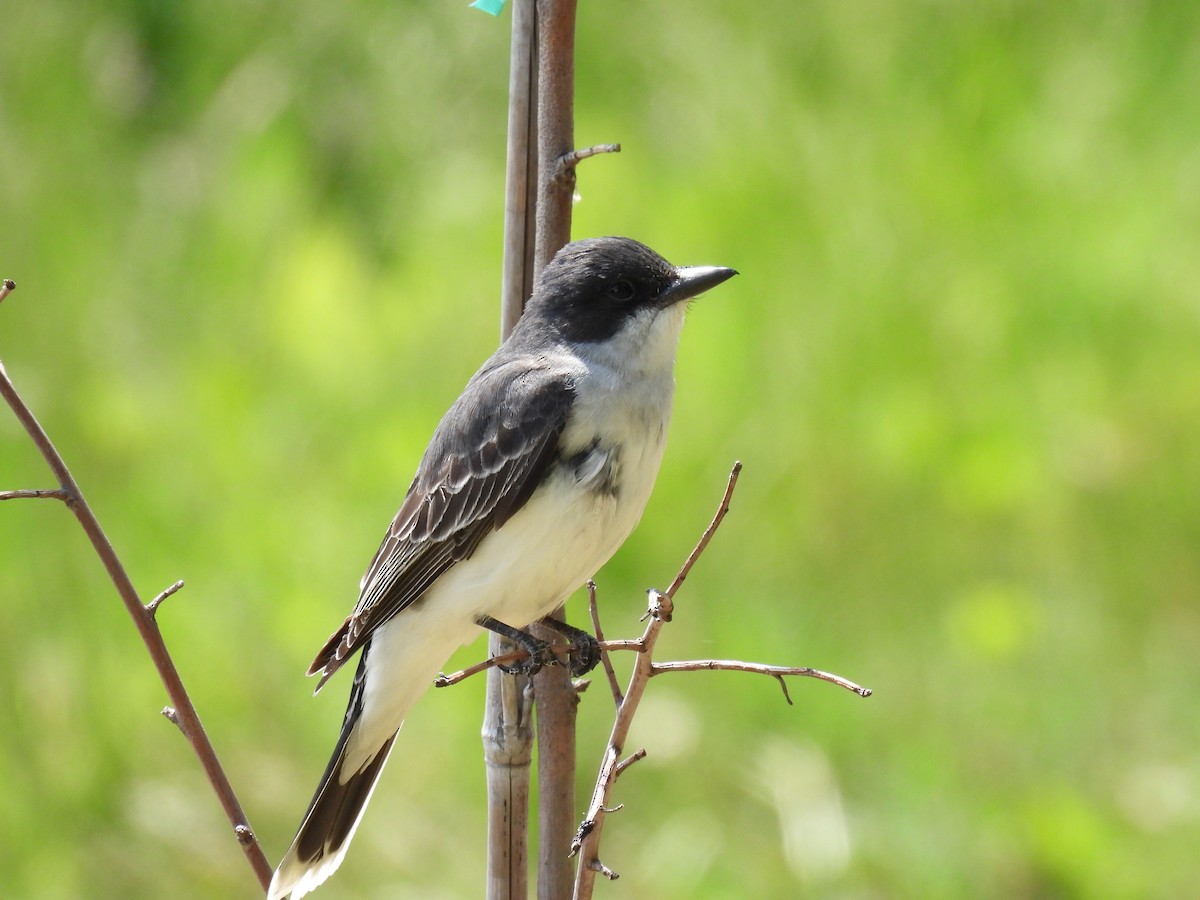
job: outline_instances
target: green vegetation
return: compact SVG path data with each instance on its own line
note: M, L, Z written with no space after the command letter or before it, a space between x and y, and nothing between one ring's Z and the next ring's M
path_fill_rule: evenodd
M866 702L818 682L793 683L794 708L763 677L709 672L656 680L631 741L650 752L619 784L625 810L605 830L605 861L624 876L597 896L674 898L1187 897L1200 878L1200 668L1200 6L1191 3L881 2L581 3L578 142L621 141L624 152L582 165L575 234L631 234L678 262L734 265L744 275L696 304L681 347L673 441L643 527L599 578L609 634L633 635L647 585L665 586L708 518L733 458L746 464L733 513L679 598L679 614L660 645L663 658L735 657L832 669L876 689ZM0 357L71 465L145 597L184 577L160 618L189 688L270 857L282 854L332 745L349 678L311 700L303 668L353 604L358 579L400 499L435 421L497 339L508 23L442 0L199 4L43 0L7 6L0 62L0 271L20 285L0 309ZM166 700L134 631L72 518L55 502L16 501L0 506L0 874L0 893L12 898L255 897L254 882L182 738L156 714ZM483 829L479 680L427 696L408 723L355 848L321 898L481 896ZM54 486L12 417L0 410L0 489ZM611 715L602 689L582 704L580 797L585 797Z

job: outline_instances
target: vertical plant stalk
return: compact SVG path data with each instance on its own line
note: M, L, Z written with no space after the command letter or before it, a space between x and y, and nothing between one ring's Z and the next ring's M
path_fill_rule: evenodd
M530 780L533 743L531 687L527 676L509 676L497 670L489 671L482 732L486 769L488 805L487 896L489 900L524 900L528 894L528 839ZM514 0L512 11L505 201L504 250L501 301L501 341L505 340L522 314L524 303L531 292L534 274L535 211L537 180L537 71L536 60L537 10L535 0ZM496 657L517 649L513 643L492 632L489 636L489 656Z
M575 167L567 162L574 147L574 67L576 0L537 0L538 91L537 103L538 177L535 262L538 272L570 238L572 204L575 187ZM571 895L574 878L574 861L569 855L575 824L576 709L578 700L566 667L546 667L534 677L538 743L538 900L561 900ZM565 619L561 607L552 617Z
M575 152L573 124L576 0L518 0L514 3L510 82L503 281L501 318L502 338L514 327L538 271L569 241L577 162L595 153L618 151L616 144ZM565 667L546 667L533 678L537 715L539 813L538 900L559 900L570 895L575 869L569 853L575 825L574 793L576 692ZM515 808L528 800L528 753L523 743L529 720L526 694L513 679L490 671L488 708L484 728L485 744L489 745L489 900L527 897L523 865L528 816ZM512 645L493 636L488 641L492 656L512 651ZM544 639L553 640L558 634L538 625ZM553 617L564 619L561 607Z
M514 0L510 68L505 198L504 249L501 301L501 342L508 337L522 313L525 301L531 295L535 271L536 211L538 180L537 104L538 100L537 41L537 0Z

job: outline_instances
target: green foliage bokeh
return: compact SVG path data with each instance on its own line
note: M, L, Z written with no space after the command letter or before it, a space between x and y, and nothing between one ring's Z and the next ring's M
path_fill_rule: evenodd
M686 585L662 657L732 657L830 668L877 689L867 702L818 683L794 682L790 708L766 678L710 673L656 679L631 741L650 755L622 779L603 857L623 875L597 897L1184 897L1200 882L1200 716L1196 711L1200 628L1200 7L1190 3L878 2L581 3L577 74L579 144L621 141L624 151L581 166L575 235L631 234L678 262L732 265L744 274L696 304L681 343L673 440L642 528L599 577L609 636L633 635L647 585L665 586L712 511L733 458L746 464L731 518ZM0 357L68 461L145 597L184 577L160 618L185 680L270 858L285 849L334 740L349 678L312 700L302 670L343 616L437 418L497 340L508 27L457 2L160 3L45 0L5 6L0 68L0 271L20 287L0 308ZM0 507L0 778L0 895L20 898L255 897L256 886L184 741L156 713L166 699L136 635L73 519L57 502L12 501ZM481 896L484 838L479 714L483 680L426 696L404 731L348 862L320 897ZM0 410L0 489L54 486L14 418ZM582 703L580 798L586 797L612 708L598 684Z

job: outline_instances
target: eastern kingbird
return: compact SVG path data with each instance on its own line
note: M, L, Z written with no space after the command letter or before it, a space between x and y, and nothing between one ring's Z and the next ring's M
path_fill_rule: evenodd
M361 582L357 606L317 655L307 674L320 676L317 691L356 651L361 650L341 734L298 832L272 879L268 900L303 897L327 879L340 864L406 714L455 650L487 628L505 634L532 651L524 672L557 660L544 644L519 629L551 613L610 558L635 527L650 496L664 450L674 388L673 365L688 300L737 274L724 267L675 267L646 246L627 238L608 237L568 243L544 268L514 332L472 378L437 427L404 500ZM585 633L566 627L575 642L571 667L578 673L596 664L595 642Z

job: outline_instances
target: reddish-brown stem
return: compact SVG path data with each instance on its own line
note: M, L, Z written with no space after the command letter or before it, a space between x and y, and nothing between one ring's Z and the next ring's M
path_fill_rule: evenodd
M152 610L143 605L124 567L63 459L0 365L0 393L27 432L61 486L61 498L76 516L134 622L173 705L172 717L191 745L205 772L264 891L269 887L272 869L251 830L246 816L226 776L165 644ZM6 295L13 287L6 283L2 289Z
M555 165L574 147L574 61L577 0L536 0L537 86L537 144L538 172L534 258L536 272L541 270L570 239L572 206L575 183L574 170ZM561 900L569 894L574 874L568 851L575 821L574 792L577 694L565 669L551 666L534 677L538 756L538 900ZM564 619L561 608L551 616Z

